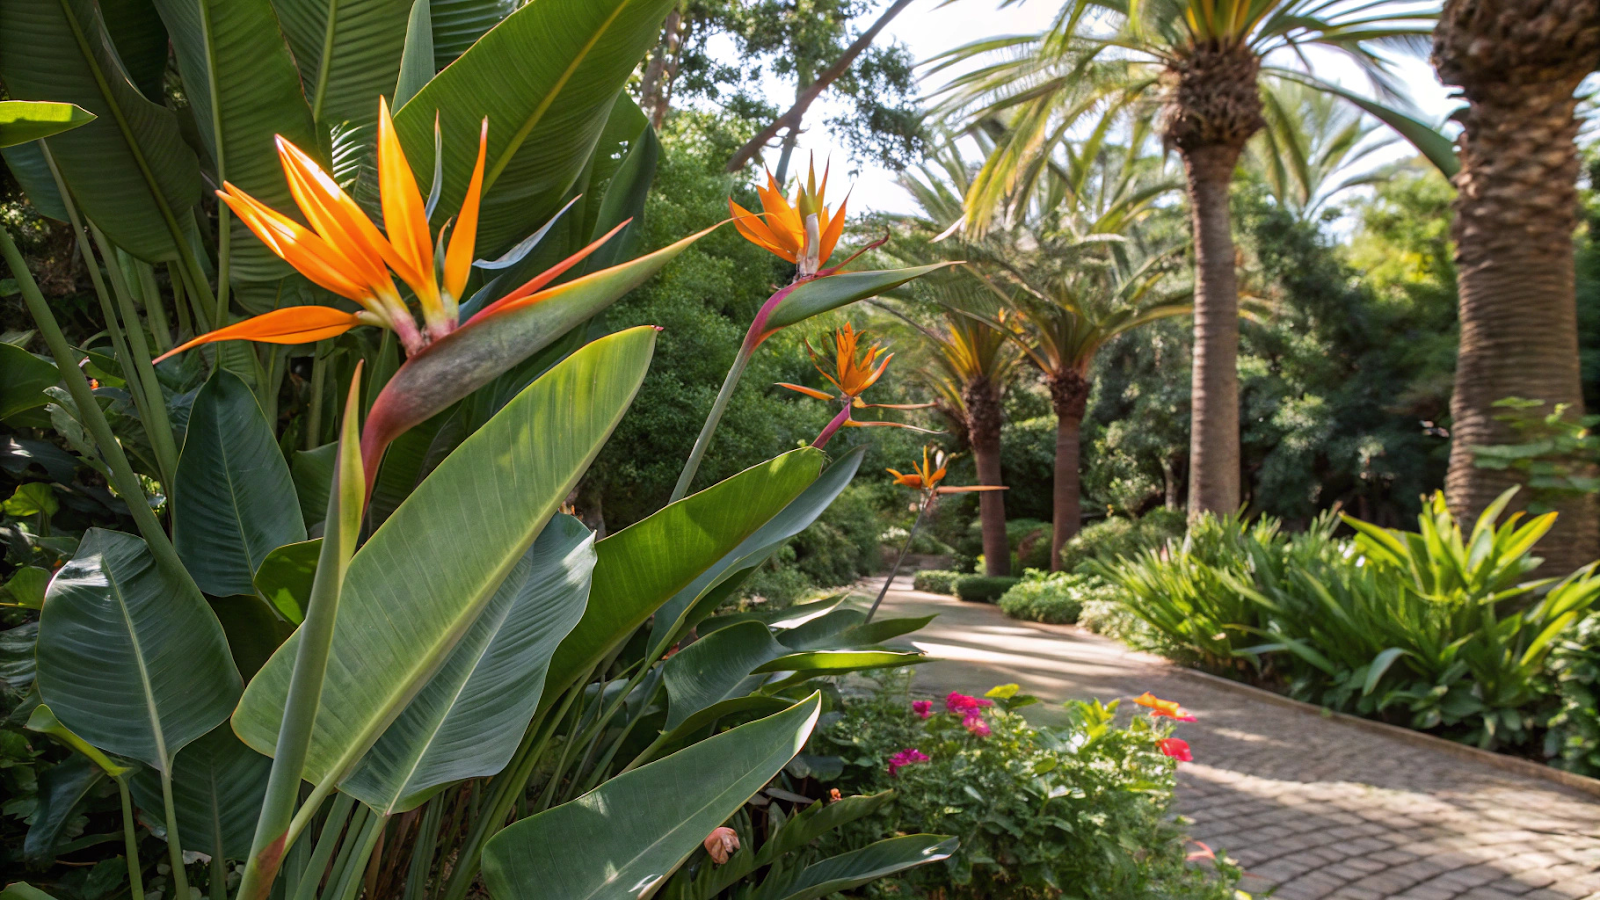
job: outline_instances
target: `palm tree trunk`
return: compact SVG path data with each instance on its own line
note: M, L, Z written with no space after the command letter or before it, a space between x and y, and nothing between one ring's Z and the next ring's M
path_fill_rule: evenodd
M967 414L969 434L980 485L1003 485L1000 457L1000 429L1002 418L998 387L988 379L981 377L963 386L963 400ZM980 516L986 576L1005 576L1010 574L1010 552L1006 532L1006 521L1003 491L986 491L979 494Z
M1236 268L1229 205L1229 188L1240 148L1225 144L1204 144L1183 151L1195 246L1194 332L1191 401L1190 479L1188 509L1191 518L1206 512L1222 514L1237 510L1240 500L1240 444L1237 363L1239 332Z
M1052 508L1051 571L1061 571L1061 549L1081 528L1081 488L1080 484L1081 426L1091 386L1084 374L1073 368L1049 376L1048 384L1058 421L1054 463Z
M1460 85L1470 105L1464 115L1453 232L1457 247L1461 336L1452 403L1452 446L1445 493L1457 518L1475 518L1499 493L1519 481L1517 473L1476 468L1472 447L1518 440L1492 403L1511 396L1567 405L1569 415L1583 415L1577 339L1573 235L1576 226L1577 130L1575 90L1600 57L1600 0L1448 0L1435 36L1434 62L1444 83ZM1550 574L1564 574L1600 556L1600 512L1592 496L1558 505L1559 523L1538 548Z

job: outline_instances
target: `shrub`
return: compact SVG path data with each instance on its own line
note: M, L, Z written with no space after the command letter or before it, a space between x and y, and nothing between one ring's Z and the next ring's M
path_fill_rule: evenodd
M959 572L947 570L924 570L916 572L913 578L913 586L915 590L932 593L955 595L955 582L963 576Z
M1115 589L1098 576L1062 572L1048 573L1030 568L1022 581L1002 595L998 603L1004 613L1010 617L1054 624L1072 624L1078 621L1085 600L1094 596L1108 597L1115 594Z
M866 897L937 896L991 900L1040 900L1065 895L1082 898L1230 898L1239 870L1224 862L1216 874L1186 864L1183 834L1170 814L1175 764L1156 748L1170 729L1149 716L1136 716L1125 729L1111 725L1118 704L1069 702L1072 723L1063 727L1033 729L1015 710L1034 701L1010 685L988 692L995 705L977 712L987 734L973 734L963 723L969 716L948 711L947 702L934 701L927 719L914 712L903 679L886 679L874 694L847 702L840 717L813 737L814 752L836 754L844 764L838 784L844 794L895 789L895 800L845 829L841 839L853 846L896 832L930 830L959 837L961 845L951 859L869 887Z
M1157 508L1136 519L1112 517L1088 525L1062 547L1062 570L1077 571L1089 560L1101 560L1109 563L1121 558L1132 557L1141 551L1161 548L1169 539L1182 537L1186 529L1186 520L1183 511Z
M1571 629L1551 654L1549 671L1558 705L1557 710L1549 720L1545 740L1545 754L1556 767L1591 776L1600 775L1600 684L1600 616L1590 614Z
M954 585L956 595L962 600L968 602L994 603L1009 589L1020 582L1021 578L1006 576L965 575L957 579Z

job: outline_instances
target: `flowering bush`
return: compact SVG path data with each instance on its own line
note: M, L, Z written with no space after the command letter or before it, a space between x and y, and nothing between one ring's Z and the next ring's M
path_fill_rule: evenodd
M1189 758L1188 744L1172 736L1172 721L1190 718L1181 706L1146 695L1137 700L1152 711L1121 728L1111 724L1119 704L1069 702L1069 726L1032 728L1016 710L1038 701L1007 684L980 698L953 693L940 700L911 700L904 678L884 678L875 694L846 702L842 715L813 738L813 753L836 753L844 763L838 786L846 793L895 789L895 800L839 833L837 839L852 847L901 831L935 831L959 837L960 845L948 860L872 885L865 897L1019 898L1230 898L1239 872L1221 853L1214 870L1188 865L1181 827L1169 814L1177 760Z

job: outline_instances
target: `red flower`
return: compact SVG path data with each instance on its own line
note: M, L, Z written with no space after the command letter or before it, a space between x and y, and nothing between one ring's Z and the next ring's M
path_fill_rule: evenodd
M980 714L976 712L971 712L964 717L963 722L964 727L972 734L976 736L983 737L988 736L992 731Z
M994 706L991 700L973 697L953 691L946 698L946 707L951 712L965 716L975 713L983 708Z
M1157 745L1162 753L1180 762L1187 762L1194 760L1188 743L1182 739L1172 738L1166 738L1159 741Z
M896 777L899 769L909 765L926 762L930 760L928 756L913 748L906 748L895 754L891 759L888 765L888 772L891 777Z
M912 702L912 707L915 713L925 720L931 716L932 702L927 700L920 700Z

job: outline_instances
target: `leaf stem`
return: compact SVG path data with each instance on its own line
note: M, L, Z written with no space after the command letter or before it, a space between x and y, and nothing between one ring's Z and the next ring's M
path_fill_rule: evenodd
M884 598L913 542L919 527L927 511L931 505L934 495L930 492L925 497L919 509L918 514L904 544L879 593L870 608L863 623L870 623Z
M177 828L176 813L172 792L171 763L169 758L160 773L167 834L166 838L171 866L174 886L173 897L177 900L189 900L189 888L179 833Z
M749 363L753 349L742 345L728 373L694 445L668 503L676 502L686 495L735 389Z
M127 781L124 776L116 776L116 780L118 787L121 804L126 857L130 887L131 900L144 900L142 866L139 856L137 835Z
M146 416L145 429L156 454L163 481L170 492L174 487L178 454L160 385L154 370L144 332L131 298L128 285L116 257L116 251L98 228L90 222L89 229L105 261L113 292L116 297L132 357L127 361L134 371L129 380L131 389L136 379L138 389L145 397L142 411Z

